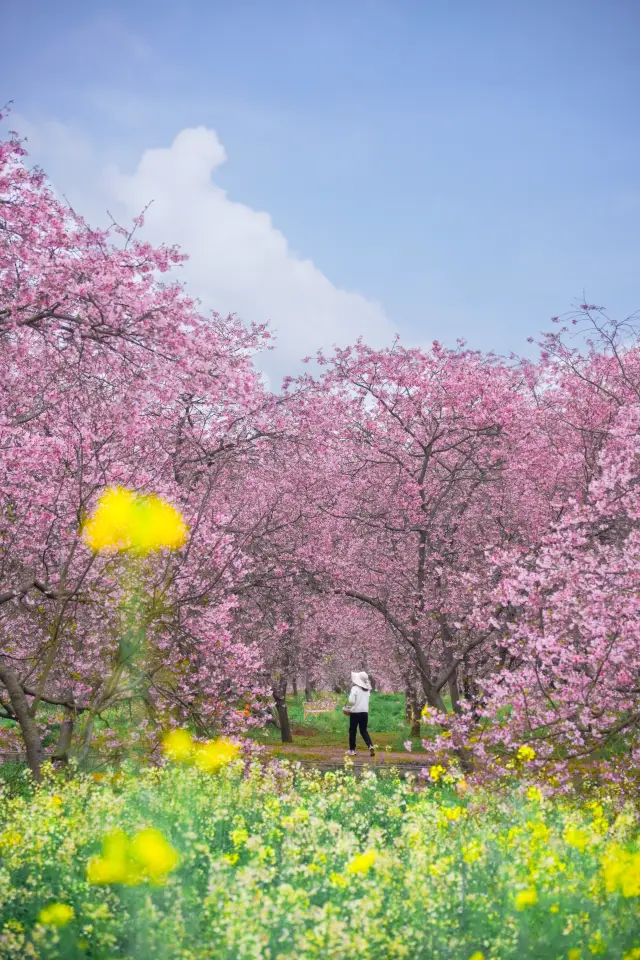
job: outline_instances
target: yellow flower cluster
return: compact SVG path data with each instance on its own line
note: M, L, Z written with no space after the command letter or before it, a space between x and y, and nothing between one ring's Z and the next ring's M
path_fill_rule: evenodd
M0 911L0 957L23 960L31 943L59 952L105 957L179 956L193 960L222 944L229 957L257 956L265 942L293 944L298 953L310 958L358 956L366 943L372 958L431 956L520 960L522 943L535 942L536 955L574 960L612 956L616 960L640 960L637 919L640 900L640 808L609 785L593 794L594 803L572 795L537 797L528 781L507 792L470 784L464 801L441 786L444 775L431 788L415 790L415 778L378 776L372 769L356 779L344 772L302 771L288 761L227 763L216 776L200 774L195 763L197 747L188 732L175 730L165 741L165 753L180 761L105 777L98 783L83 773L68 780L51 771L27 797L10 798L0 809L1 884ZM217 762L226 752L218 748L202 755Z
M633 853L626 850L617 844L612 844L605 852L601 861L602 874L607 891L611 893L619 891L626 898L640 896L640 852Z
M441 764L437 764L431 766L429 771L430 777L434 782L438 782L441 777L446 774L446 770Z
M516 910L521 911L536 904L538 900L537 890L533 885L527 888L518 892L515 896L514 903Z
M48 905L41 910L38 917L39 922L45 926L58 927L63 927L74 917L75 913L73 907L67 904L55 902Z
M564 839L567 844L577 849L582 853L586 848L589 843L589 835L585 829L578 827L574 824L570 824L565 828L564 835Z
M175 762L193 762L197 768L205 772L214 772L225 766L237 757L240 752L239 746L224 738L202 743L195 743L188 729L176 729L165 736L162 747L166 757Z
M530 762L535 758L536 754L534 749L527 745L523 745L518 749L517 754L517 758L521 761L526 762Z
M0 852L3 853L15 847L18 847L22 841L22 834L14 830L10 829L0 834Z
M176 550L186 542L187 527L180 513L169 503L154 495L142 496L122 487L109 487L99 500L94 512L87 521L82 532L85 543L96 552L109 552L121 550L130 550L143 555L164 548Z
M92 857L87 864L87 878L90 883L98 885L123 884L128 885L136 885L148 880L155 884L161 884L179 863L178 853L158 830L150 828L139 831L131 840L123 830L112 831L104 837L102 855Z
M347 863L346 868L346 872L352 875L361 874L366 875L375 863L378 857L377 851L371 850L357 856Z

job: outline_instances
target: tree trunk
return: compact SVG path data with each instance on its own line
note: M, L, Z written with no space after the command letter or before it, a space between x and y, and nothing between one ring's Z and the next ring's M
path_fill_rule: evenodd
M74 724L74 714L69 708L65 708L65 717L61 726L58 739L52 753L52 758L64 764L68 763Z
M286 678L278 678L273 684L272 691L278 718L278 724L281 735L281 741L284 743L293 743L286 699L287 679Z
M461 711L459 700L459 693L457 677L457 667L448 683L451 699L453 711L458 715Z
M312 700L312 696L314 688L313 681L307 677L305 681L305 699L308 703Z
M88 717L86 726L84 732L81 748L78 757L78 764L83 764L87 759L93 734L95 723L95 712L92 710Z
M42 744L35 718L31 716L24 691L14 670L0 662L0 680L7 690L12 708L20 727L23 740L25 744L28 764L33 776L36 781L41 781L41 767L43 759L43 751Z
M445 616L441 613L439 617L440 632L443 648L444 660L447 667L452 666L454 662L454 649L453 636L450 630ZM448 683L452 706L454 713L459 714L461 710L459 702L460 698L458 683L458 667L456 667L451 676Z
M446 707L441 695L432 682L429 672L429 666L428 661L421 647L416 643L413 647L422 688L426 702L440 712L446 713Z
M278 718L281 737L281 742L286 743L293 743L286 699L282 696L278 696L274 691L274 697Z
M466 669L462 678L462 690L465 698L472 707L472 715L475 722L479 722L480 716L478 710L482 704L482 700L478 686L470 675Z
M406 685L405 702L405 714L407 722L411 725L410 737L414 739L420 738L421 732L421 709L418 701L417 692L411 682L407 681Z
M295 674L292 678L292 692L294 697L298 696L297 676Z

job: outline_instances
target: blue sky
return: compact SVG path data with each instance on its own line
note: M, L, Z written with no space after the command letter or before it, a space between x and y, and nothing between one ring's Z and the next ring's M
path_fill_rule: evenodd
M250 320L272 319L283 342L274 374L293 369L300 354L334 338L361 333L382 344L397 329L406 343L466 338L473 348L527 351L526 337L549 327L549 316L565 312L582 293L620 317L639 308L640 210L640 5L632 0L511 2L351 0L184 2L31 2L20 10L16 4L3 16L10 42L4 45L0 100L13 99L17 125L27 132L34 157L50 172L56 186L90 217L114 202L124 215L171 187L176 176L196 177L181 211L167 202L150 225L151 239L180 240L198 262L186 280L207 306L236 310ZM180 162L169 149L179 132L200 127L215 132L218 147L203 130L184 139ZM211 173L217 192L208 207L198 199ZM140 158L158 147L167 150L149 172ZM201 153L204 173L183 167ZM362 296L340 299L339 290ZM195 224L204 209L210 221Z

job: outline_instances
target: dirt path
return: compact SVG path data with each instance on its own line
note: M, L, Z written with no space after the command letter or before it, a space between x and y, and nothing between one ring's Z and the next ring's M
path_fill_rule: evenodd
M390 751L382 750L376 753L375 757L371 758L367 750L359 750L355 757L347 757L343 748L319 745L306 747L295 745L279 744L275 746L269 746L265 748L272 757L299 760L305 764L321 766L328 765L343 766L345 759L353 761L355 766L391 767L396 766L404 768L411 767L420 768L426 766L426 758L424 754L413 754L406 751Z

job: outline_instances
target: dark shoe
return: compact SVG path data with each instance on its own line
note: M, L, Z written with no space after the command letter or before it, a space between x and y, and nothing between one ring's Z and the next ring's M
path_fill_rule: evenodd
M369 752L371 757L375 757L375 749L372 745L369 749Z

